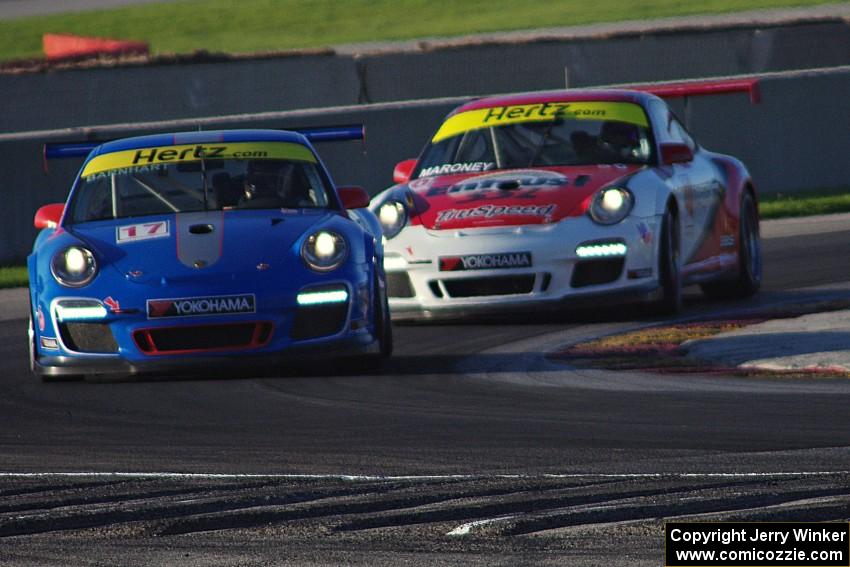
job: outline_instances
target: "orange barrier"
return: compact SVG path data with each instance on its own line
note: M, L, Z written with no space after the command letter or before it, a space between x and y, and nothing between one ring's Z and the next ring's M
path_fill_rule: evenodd
M69 34L43 34L43 50L48 60L76 59L95 56L103 54L115 55L124 54L138 54L147 55L150 49L146 42L80 36Z

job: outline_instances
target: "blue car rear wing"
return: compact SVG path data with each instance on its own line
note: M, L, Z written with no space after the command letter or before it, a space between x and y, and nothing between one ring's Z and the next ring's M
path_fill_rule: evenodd
M329 142L340 141L365 140L365 125L358 124L356 125L332 126L324 127L294 129L290 130L304 135L310 142Z
M311 128L281 128L281 130L296 132L305 136L312 143L358 140L365 140L365 126L361 124L353 125L334 126ZM91 140L93 141L45 143L43 151L46 166L47 160L54 159L77 158L85 158L96 147L111 140Z

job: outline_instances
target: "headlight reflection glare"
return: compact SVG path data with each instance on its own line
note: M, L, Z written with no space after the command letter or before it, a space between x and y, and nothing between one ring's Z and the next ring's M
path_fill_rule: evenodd
M315 252L317 256L324 258L332 257L336 252L336 248L337 248L334 236L326 232L320 232L315 239Z
M97 264L94 256L88 249L78 246L71 246L56 253L51 261L51 271L55 279L61 284L67 287L81 287L87 285L95 276L97 272Z
M407 209L403 203L396 201L389 201L380 206L378 212L378 216L384 235L389 239L397 235L406 224L408 219Z
M65 262L67 271L72 274L81 274L85 271L87 264L87 260L85 254L78 248L69 248L65 255Z
M329 231L319 231L307 237L302 245L301 254L304 261L311 269L321 272L331 271L339 267L346 260L348 249L345 239L337 233Z
M601 204L604 209L611 212L615 212L622 208L624 201L622 193L616 190L608 190L603 193L602 202Z
M626 189L615 187L611 187L600 190L593 198L589 208L589 214L595 223L606 225L615 224L623 220L632 210L634 203L634 199L631 192Z

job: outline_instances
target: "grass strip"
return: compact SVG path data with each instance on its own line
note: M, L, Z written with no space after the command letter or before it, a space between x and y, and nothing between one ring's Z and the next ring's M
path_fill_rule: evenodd
M41 39L43 33L65 33L147 41L153 54L192 52L198 50L231 53L257 52L333 46L338 44L455 36L478 33L554 27L681 16L719 14L748 10L809 6L831 3L826 0L706 0L699 2L682 2L678 0L648 0L625 3L620 0L600 0L590 3L580 0L555 0L533 3L504 0L345 0L205 0L186 0L178 2L139 5L101 10L30 17L0 21L0 61L42 57Z
M761 196L759 206L760 214L762 219L773 219L850 212L850 188L839 188L828 190L819 190L789 194L780 194Z
M0 267L0 288L7 288L27 286L28 282L27 268L24 266L10 266L6 267Z

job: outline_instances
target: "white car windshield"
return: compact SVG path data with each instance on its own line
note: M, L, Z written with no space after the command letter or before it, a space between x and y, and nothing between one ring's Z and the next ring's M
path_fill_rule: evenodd
M538 115L532 115L528 121L508 120L488 126L485 119L476 121L474 116L464 122L458 119L469 113L462 113L449 118L426 149L414 177L515 168L627 163L648 164L652 159L652 146L648 124L641 109L639 114L631 114L639 118L597 119L583 116L574 118L567 113L547 115L544 120ZM525 111L534 104L517 107ZM638 105L628 104L638 110ZM451 125L453 119L459 126ZM608 103L623 105L628 103Z

